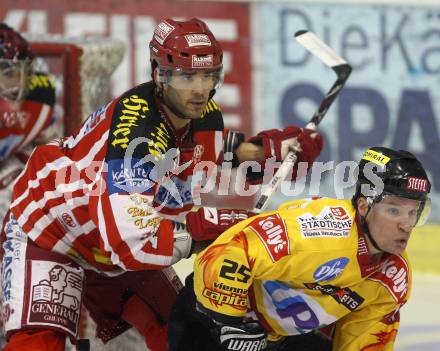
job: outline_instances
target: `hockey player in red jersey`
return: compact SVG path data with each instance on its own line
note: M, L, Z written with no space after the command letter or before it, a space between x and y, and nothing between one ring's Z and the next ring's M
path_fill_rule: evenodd
M12 206L4 227L3 294L5 301L3 316L9 342L5 350L63 350L66 334L73 342L77 339L80 308L83 303L97 324L97 335L105 342L134 325L145 338L149 350L166 350L166 326L170 310L181 284L170 265L197 252L199 243L212 239L235 222L248 217L248 211L206 208L191 213L195 190L200 188L206 163L219 164L228 159L236 166L244 161L257 160L264 168L269 157L280 162L292 146L298 151L299 160L310 163L320 154L323 139L317 133L291 126L283 130L271 130L260 133L246 141L243 134L224 130L221 110L212 98L223 79L222 49L204 22L197 19L182 22L166 19L157 26L150 44L150 56L153 80L131 89L90 115L75 135L36 148L14 187ZM253 182L260 181L262 172L248 174ZM206 233L200 224L211 223L211 230Z
M191 275L174 308L170 324L170 351L203 350L343 351L392 350L399 326L399 311L409 298L412 280L409 261L405 250L413 228L424 223L430 211L429 193L431 184L421 163L409 152L374 146L365 152L359 165L359 176L355 195L351 201L327 198L294 201L283 204L278 210L253 217L239 223L229 229L195 259L193 290ZM329 338L322 338L323 330Z

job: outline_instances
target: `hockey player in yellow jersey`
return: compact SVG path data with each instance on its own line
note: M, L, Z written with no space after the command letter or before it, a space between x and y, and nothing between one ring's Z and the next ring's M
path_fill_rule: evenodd
M192 330L199 325L209 329L204 335L204 341L199 344L193 339L185 344L185 337L180 345L197 345L197 350L270 350L283 351L312 350L363 351L392 350L399 326L399 310L409 298L411 287L411 269L405 251L412 229L425 221L430 209L429 197L430 183L421 163L409 152L374 146L365 152L360 162L356 192L352 200L344 200L325 198L292 201L282 205L278 210L252 217L231 227L197 257L194 267L194 289L196 301L186 304L194 309ZM178 350L189 350L191 346L181 346ZM328 338L320 337L325 329Z

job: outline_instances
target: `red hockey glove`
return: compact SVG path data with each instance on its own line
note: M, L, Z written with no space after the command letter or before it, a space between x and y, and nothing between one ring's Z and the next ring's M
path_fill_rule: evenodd
M203 207L194 212L189 212L186 216L186 222L187 228L192 238L196 241L214 240L222 233L233 225L254 215L253 213L245 210L229 209L218 209L210 207Z
M283 130L273 129L264 131L249 139L249 142L263 146L265 160L260 162L261 166L264 167L268 158L274 157L276 161L280 162L285 158L290 149L295 150L297 155L297 162L308 162L308 170L310 169L313 162L319 155L323 147L323 139L321 135L315 131L308 129L299 128L294 126L288 126ZM292 172L292 180L295 180L297 175L297 165ZM251 177L258 182L258 178L262 178L263 172L256 177Z

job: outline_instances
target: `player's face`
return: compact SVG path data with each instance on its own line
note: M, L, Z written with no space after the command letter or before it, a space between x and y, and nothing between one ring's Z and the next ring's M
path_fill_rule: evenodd
M165 101L171 103L181 113L189 119L197 119L201 117L209 99L210 93L213 89L217 88L221 79L221 70L186 70L180 71L176 70L171 73L164 85L164 95Z
M12 60L8 60L0 59L0 96L11 100L15 100L22 94L24 87L27 82L27 77L29 73L30 66L28 62L23 61L13 62Z
M367 216L366 219L371 235L378 245L382 250L394 254L401 254L405 249L408 243L412 231L417 223L420 205L420 201L394 196L385 196L383 200L373 206Z

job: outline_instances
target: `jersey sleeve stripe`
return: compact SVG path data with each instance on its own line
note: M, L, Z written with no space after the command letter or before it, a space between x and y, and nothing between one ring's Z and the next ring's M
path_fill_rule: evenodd
M102 205L102 197L99 197L97 205L97 213L98 221L99 223L97 225L101 235L102 240L104 244L104 249L111 254L110 258L113 263L117 265L118 265L124 269L126 269L125 265L124 264L120 259L118 253L116 253L110 245L107 233L107 224Z
M72 162L68 157L62 157L57 159L52 162L46 164L43 168L36 172L36 178L26 181L26 177L21 178L25 184L20 184L20 178L17 184L14 188L14 192L17 189L26 189L20 195L16 194L15 199L11 206L12 207L16 207L24 199L29 196L30 190L38 187L39 185L40 179L43 179L47 177L51 171L56 171L71 164ZM23 172L24 173L29 173L29 163Z

